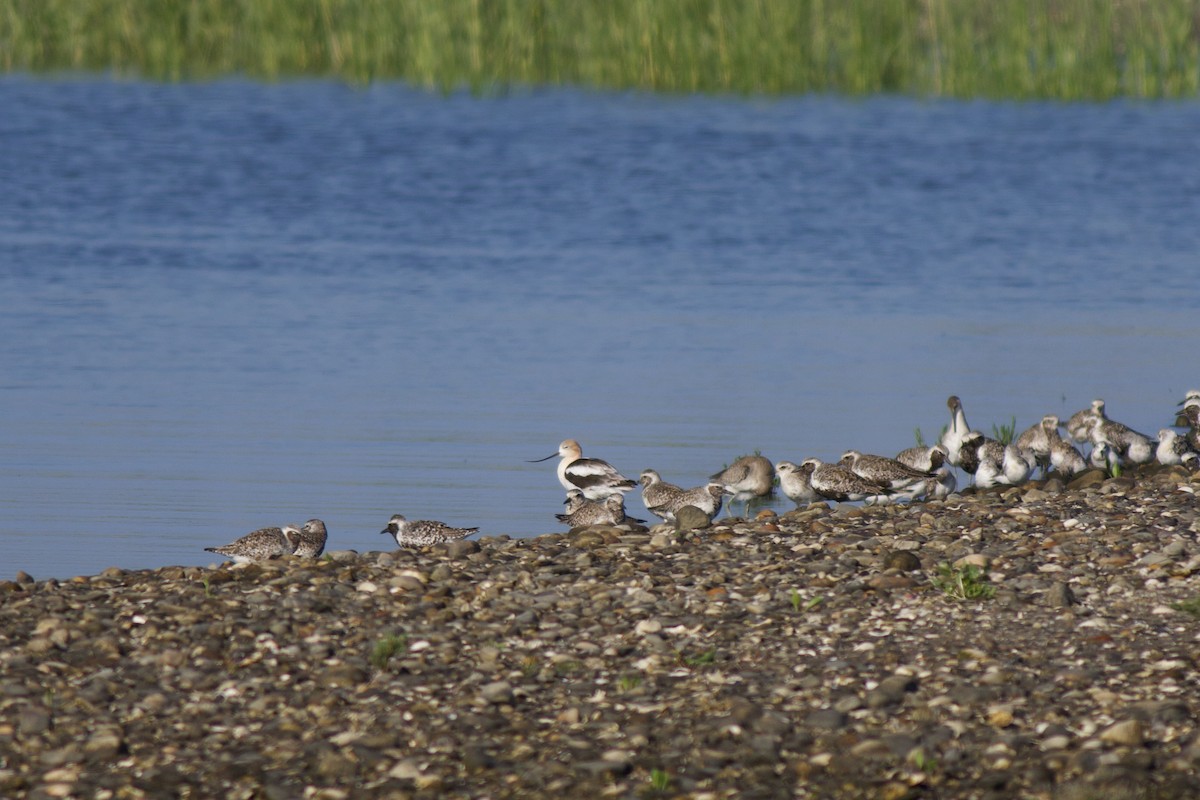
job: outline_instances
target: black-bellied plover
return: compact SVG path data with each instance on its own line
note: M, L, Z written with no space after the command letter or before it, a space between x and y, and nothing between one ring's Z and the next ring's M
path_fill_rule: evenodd
M1159 463L1166 465L1182 465L1194 470L1200 462L1200 454L1190 446L1186 438L1170 428L1164 428L1159 431L1159 440L1156 450L1156 457Z
M1149 437L1136 431L1121 423L1104 417L1093 417L1090 421L1089 435L1094 445L1100 437L1113 448L1123 464L1145 464L1153 460L1155 455L1155 442Z
M207 551L222 555L239 564L261 561L280 556L294 554L301 543L301 530L293 525L285 525L281 527L269 527L256 530L241 537L228 545L204 548Z
M311 558L317 558L323 553L327 539L327 530L324 522L318 519L309 519L300 530L300 540L294 555Z
M556 514L556 519L572 528L596 525L643 524L644 520L628 517L625 512L623 497L619 494L612 494L601 500L586 500L569 513Z
M732 516L734 504L738 501L744 501L743 513L748 512L752 499L769 496L773 490L775 474L773 464L766 458L758 454L739 457L728 467L710 476L710 480L722 485L726 494L731 495L727 508L727 513Z
M672 522L674 518L674 513L679 506L678 502L684 490L679 486L664 481L656 470L648 469L642 472L639 478L639 482L642 487L642 497L643 503L650 512L666 522Z
M561 485L568 491L573 488L580 489L589 500L601 500L613 494L621 494L634 488L638 484L622 475L608 463L600 459L583 458L581 447L578 442L568 438L561 443L556 453L541 459L533 460L528 463L539 463L557 456L561 458L556 472Z
M1051 443L1048 426L1056 430L1060 421L1056 415L1046 415L1037 423L1021 433L1013 443L1022 454L1034 461L1044 474L1049 469Z
M974 483L977 488L987 488L997 485L1019 485L1027 480L1035 467L1035 463L1027 457L1014 445L1006 445L996 440L985 437L979 444L977 450L978 464L974 472Z
M1192 389L1187 392L1184 399L1178 404L1179 408L1175 420L1174 425L1180 427L1187 427L1189 423L1185 412L1188 407L1193 406L1200 407L1200 389Z
M1065 428L1069 437L1077 443L1085 443L1090 441L1091 421L1096 418L1105 418L1105 401L1101 399L1094 399L1089 408L1075 412L1068 419Z
M811 467L812 471L808 482L815 492L824 498L841 502L862 500L868 503L880 502L888 499L889 488L867 480L838 464L822 462L814 457L802 461L801 467Z
M403 515L395 514L390 518L387 527L379 533L392 535L397 545L401 547L420 547L444 543L464 538L478 532L479 527L460 528L452 527L438 521L426 520L407 520Z
M943 465L931 470L933 477L925 483L922 494L925 500L937 500L944 499L954 492L957 487L957 480L952 469L948 465Z
M787 497L795 502L798 508L823 499L810 484L810 478L816 466L809 462L799 465L789 461L780 461L774 466L780 481L780 488Z
M882 456L862 453L856 450L848 450L842 455L839 464L869 482L887 487L894 493L903 494L923 488L926 481L932 477L930 472L917 470L897 460Z
M1184 436L1189 445L1195 450L1200 451L1200 404L1192 404L1184 407L1182 413L1185 422L1190 428Z
M924 472L934 472L947 463L947 449L939 443L931 447L921 446L908 448L897 454L896 460L914 469Z
M1044 421L1045 428L1050 448L1049 460L1051 468L1065 478L1071 477L1087 468L1087 463L1078 449L1062 438L1058 431L1057 423L1051 425L1048 421Z

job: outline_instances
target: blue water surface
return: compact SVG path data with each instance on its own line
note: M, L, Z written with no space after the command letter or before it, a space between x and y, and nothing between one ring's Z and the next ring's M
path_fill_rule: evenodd
M570 436L632 477L648 467L691 487L740 454L758 450L773 459L836 458L847 447L890 455L946 424L945 396L959 393L975 428L1072 412L1103 396L1110 415L1152 435L1172 421L1175 403L1200 383L1200 103L1027 104L816 97L775 100L528 90L495 97L431 94L393 84L357 89L326 82L162 84L89 78L0 78L0 579L24 570L39 578L215 560L201 548L228 542L256 527L323 518L334 550L391 548L379 532L393 512L522 537L563 529L553 518L562 500L552 461L530 465ZM646 516L635 493L628 510Z

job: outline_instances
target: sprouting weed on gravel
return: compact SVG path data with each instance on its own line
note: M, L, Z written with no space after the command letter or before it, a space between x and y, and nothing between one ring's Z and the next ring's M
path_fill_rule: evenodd
M380 671L385 670L392 656L407 651L407 636L403 634L388 634L376 642L369 658L370 664Z
M973 565L966 565L962 567L954 567L948 564L940 564L938 568L938 574L931 579L931 584L951 599L964 600L979 600L992 598L997 588L988 582L985 571Z
M617 685L619 690L623 692L628 692L640 686L642 682L642 678L638 675L634 674L626 674L619 677Z
M1200 617L1200 595L1189 599L1172 604L1172 608L1186 613L1195 617Z
M651 770L649 779L650 787L654 790L660 792L666 791L670 785L670 775L664 770L655 768Z
M681 650L678 654L680 661L685 665L689 667L696 668L710 666L715 663L716 657L716 649L713 648L698 654L690 655L685 655Z

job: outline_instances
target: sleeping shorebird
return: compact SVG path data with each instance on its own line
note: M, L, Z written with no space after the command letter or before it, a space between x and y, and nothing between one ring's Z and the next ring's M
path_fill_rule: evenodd
M896 460L914 469L924 472L934 472L946 463L948 454L945 446L938 444L931 447L918 446L906 449L897 454Z
M585 500L567 513L557 514L555 518L573 528L595 525L643 524L644 520L633 518L626 516L622 494L611 494L602 500Z
M203 548L207 551L222 555L239 564L266 560L274 557L294 554L301 543L301 530L293 525L285 525L281 527L271 527L255 530L224 546Z
M1200 465L1200 454L1190 446L1186 438L1169 428L1159 430L1159 441L1156 451L1156 457L1159 463L1165 465L1181 465L1193 469Z
M1188 405L1183 408L1182 414L1185 423L1189 426L1189 430L1184 437L1190 446L1195 450L1200 451L1200 403Z
M391 534L399 547L413 546L420 547L444 543L464 538L477 532L479 527L455 528L438 521L426 520L409 521L402 515L396 514L391 517L387 526L379 534Z
M841 502L862 500L868 503L880 502L888 499L888 487L868 481L838 464L825 463L815 458L810 458L801 463L801 467L811 467L812 471L808 482L816 493L824 498Z
M723 486L726 494L732 495L727 507L728 513L732 516L732 507L736 501L741 500L745 503L744 511L748 511L752 499L769 495L773 489L774 481L774 467L768 459L760 455L738 457L732 464L723 470L710 476L710 481L717 482Z
M1153 460L1155 453L1155 444L1149 437L1134 430L1123 424L1104 417L1093 417L1089 422L1089 436L1094 444L1100 438L1113 448L1122 463L1143 464Z
M1103 399L1095 399L1089 408L1078 411L1071 415L1065 426L1068 436L1077 443L1084 443L1089 441L1089 433L1091 429L1091 420L1105 417L1105 403Z
M798 508L823 499L813 488L809 482L816 465L810 461L799 466L789 461L781 461L774 465L780 481L780 488L787 497L795 502Z
M316 558L323 553L327 539L327 531L325 523L318 519L310 519L299 529L299 542L295 550L294 554L301 557Z
M583 458L581 448L578 442L568 438L561 443L556 453L541 459L533 460L528 463L538 463L557 456L561 458L556 472L561 485L568 491L574 488L580 489L588 500L602 500L611 495L620 495L634 488L637 484L619 473L616 469L606 462L598 459Z
M1013 445L1006 445L996 440L979 435L978 439L973 438L973 444L977 444L976 455L978 462L973 473L976 487L983 488L998 485L1017 485L1027 480L1034 467L1034 463L1028 459Z
M934 477L925 482L922 494L925 500L937 500L944 499L954 492L957 486L957 480L951 468L943 465L931 471Z
M1071 477L1087 468L1087 464L1081 453L1072 445L1060 436L1057 424L1051 425L1044 420L1048 442L1050 447L1049 460L1050 467L1056 472L1067 478Z
M1020 434L1014 442L1019 451L1029 459L1033 459L1044 475L1049 468L1051 443L1049 429L1052 428L1056 431L1060 421L1056 415L1046 415L1039 422Z
M1175 426L1184 427L1189 425L1185 412L1188 407L1195 406L1200 407L1200 389L1192 389L1187 392L1185 398L1178 405L1180 408L1176 415Z
M885 486L897 495L911 495L909 490L918 491L924 487L925 482L933 476L930 472L917 470L897 460L881 456L861 453L856 450L847 450L838 462L844 467L869 482Z

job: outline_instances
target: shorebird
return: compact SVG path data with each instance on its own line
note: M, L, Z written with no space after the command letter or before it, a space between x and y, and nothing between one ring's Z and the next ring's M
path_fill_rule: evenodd
M1200 407L1200 389L1193 389L1188 391L1183 401L1179 402L1180 409L1177 413L1175 422L1174 424L1179 427L1189 426L1189 422L1185 413L1188 408L1193 406Z
M663 481L660 476L655 470L647 469L642 472L639 478L639 482L642 487L642 500L648 511L666 522L672 522L674 518L674 512L679 507L678 502L684 490L679 486Z
M565 513L570 514L577 510L585 504L589 502L580 489L570 489L567 493L566 498L564 501Z
M914 469L924 472L934 472L946 463L948 454L945 446L938 444L931 447L925 447L921 446L909 448L902 451L896 456L896 460Z
M1020 434L1013 444L1028 458L1033 460L1042 470L1043 476L1049 467L1051 442L1048 426L1056 431L1060 421L1056 415L1045 415L1042 420Z
M716 482L722 485L726 494L732 495L728 505L728 513L732 516L732 508L735 502L740 500L744 502L744 512L748 510L752 499L769 495L773 489L774 479L774 467L768 459L760 455L750 455L737 458L730 466L710 476L710 481Z
M619 473L616 469L606 462L598 459L583 458L581 447L578 442L572 439L567 439L560 444L557 452L544 458L531 461L528 463L539 463L557 456L561 458L556 472L561 485L568 491L574 488L580 489L588 500L601 500L613 494L621 494L634 488L637 484Z
M222 555L239 564L266 560L274 557L294 554L301 543L301 530L294 525L285 525L281 527L271 527L255 530L224 546L203 548L207 551Z
M810 478L816 466L810 460L799 466L789 461L781 461L774 465L780 481L780 487L785 495L796 503L797 508L821 500L822 496L817 493L810 484Z
M955 466L962 466L960 462L961 458L960 450L971 430L966 420L960 398L952 394L947 400L947 406L951 413L951 423L941 437L940 444L944 446L947 452L947 461Z
M933 476L929 471L919 471L897 460L878 455L864 454L856 450L848 450L842 455L839 464L869 482L887 487L894 493L905 494L910 490L923 488L925 482Z
M327 530L324 522L318 519L309 519L299 531L299 543L295 550L295 555L310 558L317 558L323 553L327 538Z
M1190 446L1186 438L1169 428L1159 430L1159 441L1156 451L1156 458L1162 465L1183 465L1193 469L1200 465L1200 454Z
M1119 422L1103 417L1093 417L1090 421L1089 436L1095 444L1100 437L1113 448L1122 462L1134 464L1144 464L1153 460L1155 453L1155 443L1147 436L1138 432Z
M613 494L600 501L586 500L569 513L556 514L557 519L573 528L594 525L619 525L627 523L641 524L645 521L626 516L624 507L623 498L620 494Z
M420 547L443 543L464 538L477 532L479 527L455 528L438 521L424 520L409 521L402 514L395 514L390 519L387 526L379 534L392 534L397 545L401 547L412 546Z
M1091 428L1091 420L1105 417L1105 403L1103 399L1095 399L1089 408L1078 411L1071 415L1065 426L1069 437L1074 441L1082 444L1088 441Z
M814 457L803 461L800 467L811 467L812 471L809 480L810 485L815 492L824 498L841 502L862 500L871 503L888 499L888 488L866 480L838 464L825 463Z
M1200 451L1200 403L1184 406L1182 415L1185 422L1190 428L1185 437L1189 445L1195 450Z
M643 485L642 499L648 510L666 522L673 522L677 511L685 506L691 505L699 509L711 517L715 517L720 510L724 493L724 486L712 480L703 486L685 489L663 481L655 470L646 470L641 473L639 481Z
M1033 463L1029 460L1013 445L1005 445L993 439L982 437L982 441L978 443L977 452L978 463L974 471L975 485L980 489L1000 484L1017 485L1027 480L1034 467Z
M973 475L978 470L980 463L980 450L987 442L996 442L977 431L969 431L959 443L958 460L952 464L961 468L967 473Z
M1050 448L1049 460L1051 469L1067 478L1071 477L1087 468L1087 464L1081 453L1072 445L1063 439L1059 433L1057 424L1053 425L1045 423L1047 436Z
M931 471L934 477L926 482L922 493L925 500L936 499L944 499L954 492L957 486L957 480L951 468L943 465Z

